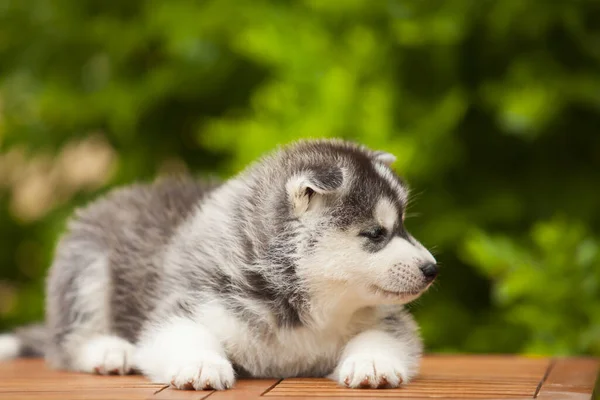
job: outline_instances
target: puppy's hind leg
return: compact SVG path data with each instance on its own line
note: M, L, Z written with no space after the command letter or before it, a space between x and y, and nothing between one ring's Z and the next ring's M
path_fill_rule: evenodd
M109 261L103 252L93 246L66 240L62 245L51 269L48 281L47 312L47 324L49 339L46 358L50 365L56 368L98 374L127 374L132 372L134 346L124 339L114 335L112 331L110 300L112 286Z

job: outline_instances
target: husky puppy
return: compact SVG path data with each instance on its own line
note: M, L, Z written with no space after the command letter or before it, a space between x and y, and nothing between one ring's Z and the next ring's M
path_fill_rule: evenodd
M225 183L203 183L189 179L161 181L118 189L76 213L58 247L47 281L46 322L42 325L23 328L0 338L0 357L8 358L28 354L43 354L51 367L100 374L126 374L139 371L153 381L165 383L181 389L231 389L236 377L328 377L347 387L395 387L417 375L423 347L416 324L402 306L424 293L437 275L436 260L403 226L408 194L405 184L390 168L395 156L341 140L304 140L279 148Z

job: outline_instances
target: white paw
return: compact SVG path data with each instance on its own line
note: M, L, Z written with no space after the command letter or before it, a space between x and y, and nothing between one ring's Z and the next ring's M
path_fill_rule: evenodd
M18 357L20 350L21 345L20 341L16 336L9 334L0 335L0 360L7 360Z
M77 360L76 366L80 371L100 374L103 375L123 375L131 373L133 369L132 361L133 363L134 346L125 340L114 336L99 336L88 341L82 348Z
M365 354L350 355L341 360L334 377L341 385L351 388L393 388L397 387L408 380L408 369L401 359L397 359L390 356L381 355L376 356Z
M200 361L182 366L173 370L174 372L170 374L171 378L170 382L172 386L178 389L194 390L211 390L209 389L222 390L232 388L235 379L233 367L229 361L221 356L216 355L211 357L207 357Z

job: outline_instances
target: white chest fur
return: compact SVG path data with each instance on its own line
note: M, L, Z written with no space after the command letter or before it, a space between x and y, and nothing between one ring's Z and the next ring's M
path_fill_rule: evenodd
M220 306L216 305L203 307L201 314L204 321L211 321L208 327L212 334L220 340L229 359L244 370L256 377L282 377L316 375L325 375L333 370L345 345L351 336L353 330L345 326L333 326L323 329L313 329L305 327L293 328L274 328L267 333L261 330L252 328L250 324L237 318Z

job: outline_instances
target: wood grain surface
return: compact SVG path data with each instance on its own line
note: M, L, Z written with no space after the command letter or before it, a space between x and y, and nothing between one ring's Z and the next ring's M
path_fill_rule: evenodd
M321 400L349 398L448 399L507 399L576 400L591 399L594 384L598 376L600 360L589 358L565 358L557 359L510 356L460 356L430 355L424 358L420 376L410 384L398 389L346 389L327 379L242 380L237 382L234 389L227 391L179 391L160 384L152 383L140 376L99 376L50 370L42 360L23 359L0 363L0 399L53 399L60 400L83 399L89 400L120 399L148 399L197 400L209 398L213 400L255 399L261 397L265 400L300 399L317 398Z

